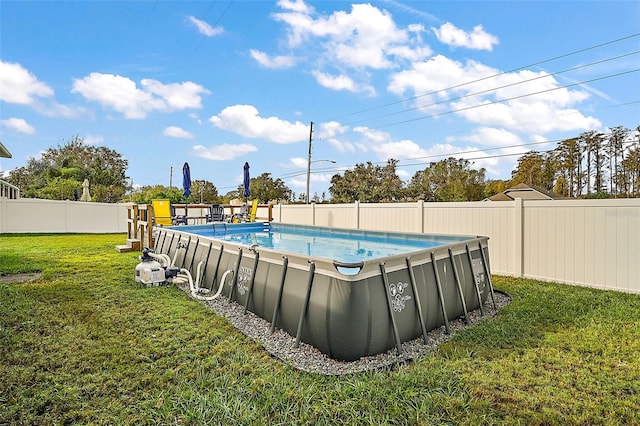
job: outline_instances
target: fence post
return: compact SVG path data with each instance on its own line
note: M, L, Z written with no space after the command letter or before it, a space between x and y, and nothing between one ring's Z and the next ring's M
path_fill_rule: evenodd
M424 233L424 200L418 200L417 202L418 216L418 227L417 232L420 233Z
M360 219L359 221L360 213L360 202L357 200L356 199L354 206L354 213L355 229L360 229Z
M520 277L524 276L524 233L524 204L522 198L516 198L514 201L514 242L515 270L516 276Z

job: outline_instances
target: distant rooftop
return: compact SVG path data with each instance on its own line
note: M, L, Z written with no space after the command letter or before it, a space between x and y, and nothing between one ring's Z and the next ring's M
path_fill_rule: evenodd
M494 195L485 200L496 201L512 201L517 198L525 199L540 200L568 199L567 198L546 190L542 188L524 183L521 183L500 193Z

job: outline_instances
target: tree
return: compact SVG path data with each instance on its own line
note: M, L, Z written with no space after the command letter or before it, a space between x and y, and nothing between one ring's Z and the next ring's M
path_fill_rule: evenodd
M264 173L259 176L250 179L249 189L251 193L251 198L260 200L261 203L267 203L272 200L291 200L292 192L280 178L274 180L270 173ZM243 185L239 185L237 192L238 198L243 192Z
M467 159L450 158L432 163L424 170L416 172L408 185L407 192L412 199L416 200L421 199L427 201L445 202L450 201L476 201L484 199L485 183L485 169L475 170L470 168L471 164Z
M132 196L133 202L137 204L151 204L151 200L156 199L169 199L172 204L181 204L186 202L183 194L183 190L174 187L170 188L162 185L157 185L155 186L144 186Z
M592 132L587 142L587 149L591 152L594 170L594 191L597 193L606 193L606 190L604 174L604 166L606 158L606 155L604 151L604 134L595 132Z
M603 136L601 133L594 131L590 131L579 134L579 139L586 155L585 163L586 169L585 179L587 196L592 193L592 187L591 183L594 172L591 171L595 169L595 175L594 186L596 193L601 189L596 182L602 182L601 173L601 167L600 155ZM596 168L596 163L600 168Z
M29 159L26 166L15 169L7 180L20 188L25 197L33 197L53 199L73 199L73 189L82 190L82 182L87 178L90 183L92 200L102 202L118 202L125 193L127 185L126 171L128 163L119 153L108 148L86 145L80 136L75 136L63 145L56 148L50 148L43 153L39 159L33 158Z
M618 194L621 190L625 193L624 188L621 188L621 183L618 179L619 175L622 175L622 181L624 181L624 170L620 174L618 169L619 163L622 159L623 155L623 144L630 130L622 126L617 126L612 128L607 141L607 151L609 162L610 190L610 194Z
M561 141L557 147L553 150L553 154L555 162L557 179L554 188L555 192L568 197L573 197L581 195L583 177L582 168L582 157L583 155L582 146L578 137Z
M509 186L514 186L521 183L524 183L541 187L551 190L553 186L552 178L550 184L548 175L553 168L549 161L544 154L534 151L530 151L519 158L517 167L512 173L512 177Z
M205 180L194 180L192 183L191 190L192 192L187 201L191 203L198 203L213 204L221 202L221 198L218 193L217 189L213 183Z
M397 160L390 159L385 166L374 165L370 162L357 164L354 169L345 171L343 175L337 174L331 178L331 185L329 189L332 201L338 203L347 203L355 201L368 202L390 202L399 201L404 199L404 193L403 182L397 175L396 170Z
M484 196L487 198L504 191L508 188L508 181L504 180L487 180L484 191Z

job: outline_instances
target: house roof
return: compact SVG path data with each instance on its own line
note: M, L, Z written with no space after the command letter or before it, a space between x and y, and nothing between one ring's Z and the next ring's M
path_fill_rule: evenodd
M542 188L524 183L521 183L517 185L493 196L487 199L491 201L512 201L518 198L536 200L544 200L567 199L567 198L546 190Z
M11 154L4 145L0 142L0 157L7 158L12 158L12 156Z

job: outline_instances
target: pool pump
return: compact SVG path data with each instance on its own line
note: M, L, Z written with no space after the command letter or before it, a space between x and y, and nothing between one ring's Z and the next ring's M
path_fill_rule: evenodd
M155 254L153 250L149 248L144 248L142 251L142 256L139 257L140 262L135 269L135 281L146 287L152 287L166 285L167 281L177 276L179 272L179 268L171 267L167 266L159 261L159 256Z

